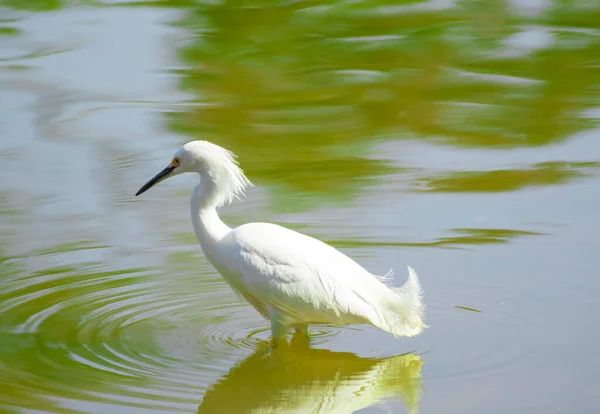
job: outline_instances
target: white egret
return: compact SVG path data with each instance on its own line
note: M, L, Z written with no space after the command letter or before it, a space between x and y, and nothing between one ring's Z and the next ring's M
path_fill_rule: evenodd
M308 336L310 324L346 325L351 324L370 324L396 336L415 336L427 326L422 321L424 310L421 288L416 272L408 266L408 279L402 287L396 288L389 284L393 275L392 270L384 276L373 275L350 258L334 248L316 239L274 224L266 223L250 223L231 229L220 218L217 209L238 199L251 184L237 164L234 153L207 141L191 141L176 152L170 164L136 192L136 197L164 179L187 172L200 174L200 180L191 197L191 213L194 230L206 257L234 290L254 306L261 315L270 320L273 343L285 338L290 328Z

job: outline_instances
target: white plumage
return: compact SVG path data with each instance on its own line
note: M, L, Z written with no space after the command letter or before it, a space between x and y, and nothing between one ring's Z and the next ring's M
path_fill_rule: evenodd
M141 194L157 183L169 177L186 172L197 172L200 176L200 182L193 193L191 201L192 220L196 235L207 258L236 292L243 296L266 318L270 320L273 340L283 339L291 327L307 335L309 324L370 324L397 336L415 336L426 327L422 320L424 311L421 289L416 272L408 266L408 281L400 288L391 287L392 271L383 276L372 275L349 257L319 240L274 224L264 223L248 223L232 229L222 222L217 213L217 208L238 199L251 184L237 164L232 153L214 144L204 141L194 141L186 144L176 152L171 164L141 188L136 195Z

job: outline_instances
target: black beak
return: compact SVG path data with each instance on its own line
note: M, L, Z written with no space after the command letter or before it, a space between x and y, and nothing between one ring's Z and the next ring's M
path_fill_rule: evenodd
M135 195L138 196L146 191L155 185L167 178L170 174L176 167L176 166L169 165L149 181L141 187Z

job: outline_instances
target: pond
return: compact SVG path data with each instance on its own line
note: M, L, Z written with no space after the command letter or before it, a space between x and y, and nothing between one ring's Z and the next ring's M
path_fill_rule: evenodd
M154 413L161 412L220 413L353 413L498 413L597 412L600 362L592 362L600 343L600 314L594 307L600 292L597 236L600 232L600 4L586 0L278 1L135 1L0 0L0 373L0 411L72 413ZM203 256L192 229L188 202L196 178L182 175L136 199L134 192L168 163L178 146L195 139L206 139L232 150L254 186L244 200L221 211L230 226L253 221L274 222L329 242L377 275L395 269L394 284L399 287L407 277L406 264L418 270L425 294L427 330L417 337L399 339L369 326L315 326L311 345L269 349L269 323L235 294Z

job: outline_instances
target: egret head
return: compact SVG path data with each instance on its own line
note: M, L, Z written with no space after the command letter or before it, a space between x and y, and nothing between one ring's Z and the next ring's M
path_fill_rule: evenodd
M218 205L227 204L242 195L247 187L251 184L237 164L234 154L223 148L207 141L193 141L187 143L177 151L176 151L170 164L144 185L140 189L135 195L138 196L165 179L187 172L194 172L200 174L202 181L209 184Z

